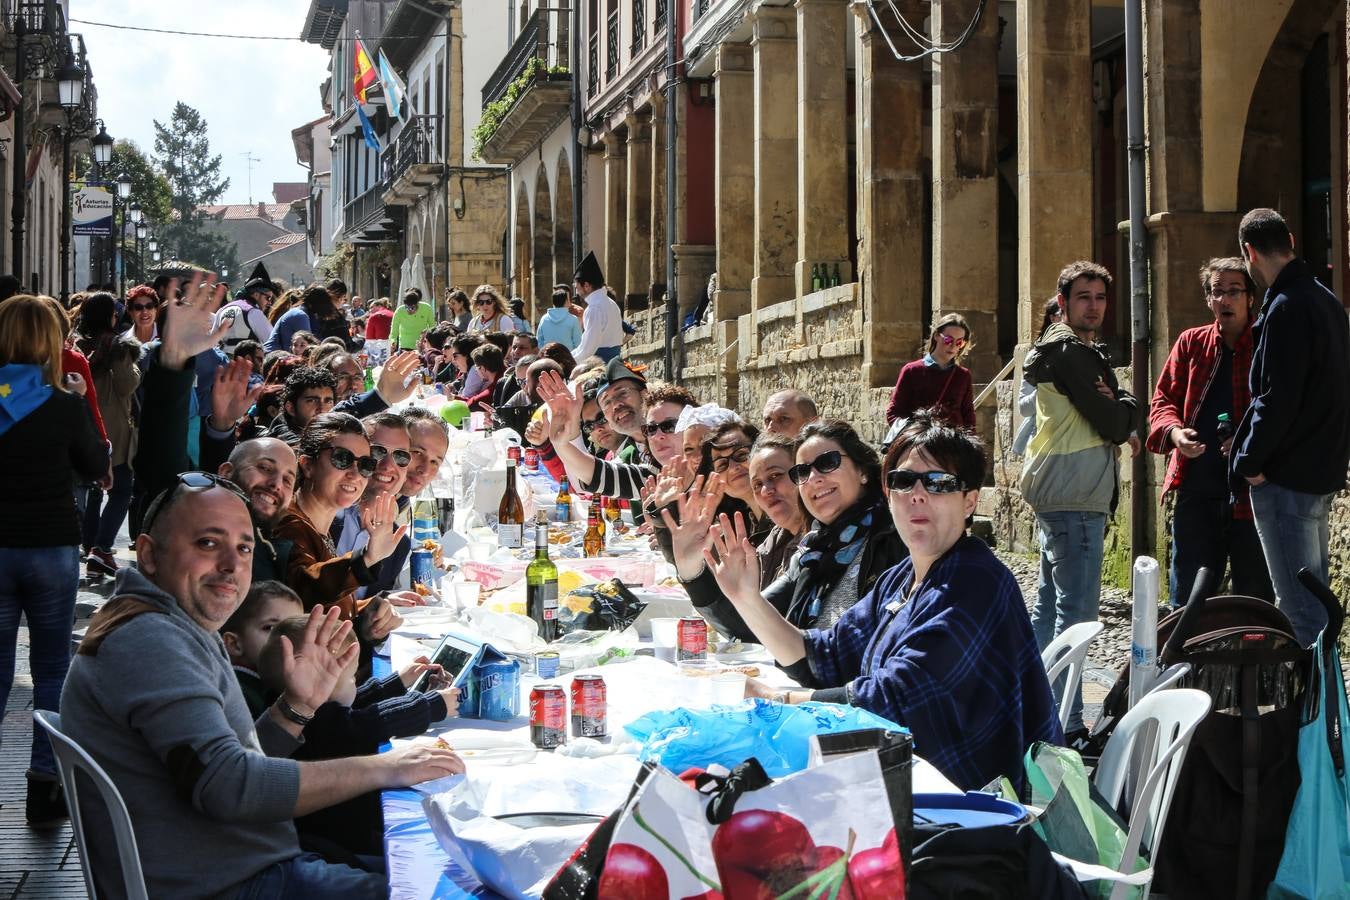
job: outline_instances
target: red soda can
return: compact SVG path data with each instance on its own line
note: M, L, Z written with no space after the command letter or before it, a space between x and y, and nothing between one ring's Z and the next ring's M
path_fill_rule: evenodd
M524 451L523 465L525 470L533 472L538 471L539 465L539 453L537 449L533 447L529 447Z
M572 731L573 737L585 737L602 740L607 737L607 689L602 677L594 674L576 676L571 684Z
M677 626L677 661L706 659L707 654L708 638L707 622L699 616L680 617Z
M517 445L510 445L507 452L508 458L513 459L518 467L522 465L522 449Z
M533 687L529 700L531 742L540 749L552 750L564 744L566 737L567 696L563 688L555 684L544 684Z

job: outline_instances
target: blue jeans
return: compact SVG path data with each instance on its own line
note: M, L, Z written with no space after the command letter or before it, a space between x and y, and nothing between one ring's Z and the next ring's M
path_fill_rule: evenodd
M598 348L595 355L606 363L621 355L621 347L617 346L605 347Z
M124 464L113 467L113 483L104 503L104 492L96 484L89 487L82 518L83 525L82 532L84 545L111 552L131 503L133 488L133 473L130 465Z
M1030 617L1038 647L1042 650L1058 635L1074 624L1097 620L1100 600L1102 565L1107 517L1105 513L1077 512L1045 512L1036 515L1041 552L1037 597ZM1072 704L1066 732L1083 728L1081 693Z
M79 547L69 546L44 548L0 548L0 714L4 710L14 682L17 636L21 613L27 620L30 643L30 668L34 685L34 709L58 711L61 691L68 668L76 596L79 579ZM34 771L55 775L57 770L52 750L43 729L34 727L30 765Z
M307 853L267 867L242 884L236 896L236 900L268 900L285 897L289 900L384 900L390 894L386 876L326 862L317 854Z
M1172 523L1171 565L1169 571L1169 591L1171 606L1178 607L1189 601L1197 574L1201 568L1209 568L1221 581L1226 566L1231 570L1232 593L1274 601L1275 595L1254 521L1233 519L1233 506L1225 499L1203 497L1182 489L1177 491ZM1220 584L1216 581L1212 587L1217 590Z
M1325 583L1328 578L1329 556L1329 513L1335 494L1317 495L1290 490L1268 481L1259 486L1252 486L1250 492L1256 527L1269 569L1278 605L1292 623L1296 638L1305 646L1311 645L1327 624L1326 611L1320 602L1297 581L1297 572L1307 567Z

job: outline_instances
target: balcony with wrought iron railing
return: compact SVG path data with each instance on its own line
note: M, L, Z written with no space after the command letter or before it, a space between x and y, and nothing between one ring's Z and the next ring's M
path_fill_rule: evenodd
M392 145L383 156L385 194L384 203L393 206L413 205L426 196L439 182L444 172L443 157L440 149L443 145L443 117L430 115L412 116L404 125Z
M401 208L388 205L383 199L384 184L380 181L344 205L342 230L346 240L356 244L379 243L394 240L400 234L403 212Z
M563 8L540 8L529 16L502 62L488 79L482 91L482 101L485 108L504 97L513 83L519 79L534 59L540 59L547 69L555 72L568 69L569 62L570 10Z
M483 89L483 115L474 133L474 152L479 159L493 164L506 164L520 159L566 117L571 105L573 80L569 67L570 30L570 10L563 8L540 8L527 19L506 57Z

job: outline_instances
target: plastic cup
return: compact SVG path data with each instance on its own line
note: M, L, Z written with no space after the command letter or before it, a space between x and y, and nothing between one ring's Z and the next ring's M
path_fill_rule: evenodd
M669 662L674 662L677 637L678 618L655 618L650 621L652 632L654 658Z
M711 685L711 703L716 704L734 705L739 703L744 699L747 676L740 672L721 672L709 678Z
M480 584L475 581L454 582L454 598L460 609L472 608L479 605Z

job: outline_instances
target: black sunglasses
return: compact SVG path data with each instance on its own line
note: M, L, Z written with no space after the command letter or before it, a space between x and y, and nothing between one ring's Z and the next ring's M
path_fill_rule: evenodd
M602 412L593 419L587 420L582 422L582 429L585 434L589 435L595 428L602 427L607 425L607 420Z
M823 453L810 462L794 465L788 471L789 478L795 485L800 485L807 481L813 469L822 474L826 474L836 471L842 463L842 452L838 450Z
M148 303L144 304L132 304L128 307L131 312L152 311L156 309L156 304L152 303Z
M387 448L381 445L375 444L371 444L371 456L377 464L382 461L392 453L395 464L400 468L407 468L411 461L411 453L405 450L397 449L391 451Z
M320 448L320 453L326 450L330 452L330 459L332 466L342 472L356 465L359 475L369 478L375 471L378 461L372 456L358 456L348 449L330 445L326 445Z
M889 490L905 493L912 492L916 484L922 482L925 491L930 494L944 494L957 493L965 490L965 484L955 475L941 471L918 472L906 469L895 469L886 474L886 483Z
M152 502L142 521L141 532L149 532L156 519L179 489L185 487L191 490L204 490L217 487L225 489L239 497L247 506L251 506L248 496L235 484L219 476L202 472L186 472L178 475L175 484L161 492Z
M644 424L643 431L645 435L651 436L659 432L666 434L670 434L674 433L678 422L678 418L669 418L658 422Z
M480 299L475 302L475 306L495 306L495 302L490 299Z

